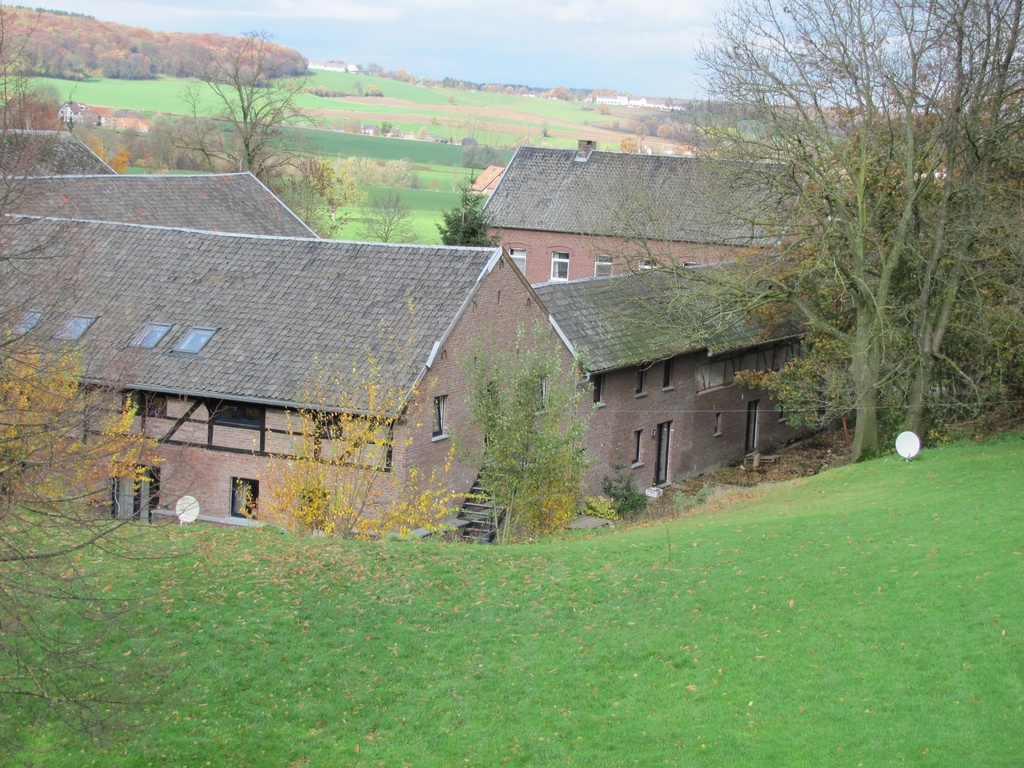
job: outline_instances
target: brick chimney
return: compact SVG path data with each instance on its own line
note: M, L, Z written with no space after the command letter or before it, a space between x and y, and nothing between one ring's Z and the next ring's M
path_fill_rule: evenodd
M585 162L589 159L590 155L597 147L597 142L593 140L580 139L578 142L577 154L575 160L581 162Z

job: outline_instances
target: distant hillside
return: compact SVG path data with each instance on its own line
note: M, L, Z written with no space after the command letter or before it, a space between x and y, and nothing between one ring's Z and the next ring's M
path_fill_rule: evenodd
M16 46L25 74L79 81L91 77L138 80L166 76L187 78L196 76L217 52L229 47L240 38L216 34L164 33L97 20L90 16L57 11L34 10L21 7L0 7L5 47ZM306 74L307 61L300 53L280 45L268 44L268 48L285 64L281 73L288 76Z

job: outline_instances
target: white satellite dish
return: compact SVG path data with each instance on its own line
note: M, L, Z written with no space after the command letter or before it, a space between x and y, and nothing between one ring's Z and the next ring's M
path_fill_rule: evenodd
M197 519L200 512L200 506L197 500L191 496L184 496L178 500L175 509L180 524L191 524Z
M906 431L898 435L895 444L896 450L899 455L908 461L919 453L921 445L919 437L913 431Z

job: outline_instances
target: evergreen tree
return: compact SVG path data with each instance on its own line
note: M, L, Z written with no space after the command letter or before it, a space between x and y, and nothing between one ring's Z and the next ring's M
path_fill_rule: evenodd
M460 188L460 204L442 213L443 223L437 225L443 245L497 246L497 237L489 235L490 222L483 208L485 197L474 192L467 185Z

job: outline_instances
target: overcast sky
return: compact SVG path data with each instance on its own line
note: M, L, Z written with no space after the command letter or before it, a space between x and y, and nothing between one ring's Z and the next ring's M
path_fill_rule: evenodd
M693 97L701 92L699 68L694 55L698 41L709 36L713 15L728 0L302 0L169 0L165 3L133 0L47 0L33 6L88 14L102 20L163 31L212 32L236 35L251 31L269 32L276 42L296 49L310 60L338 59L364 65L375 62L390 70L403 68L417 76L452 77L478 82L516 83L542 87L611 88L651 96Z

